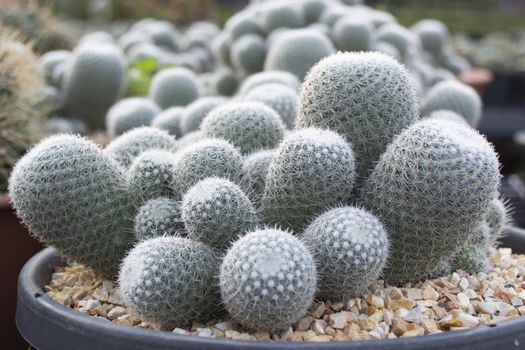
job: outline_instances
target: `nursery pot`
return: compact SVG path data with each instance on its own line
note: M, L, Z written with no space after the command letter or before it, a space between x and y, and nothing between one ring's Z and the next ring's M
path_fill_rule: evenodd
M113 350L122 349L131 350L148 349L163 350L172 349L201 350L237 349L260 350L290 349L327 350L375 349L404 350L423 349L427 350L448 349L460 350L475 349L514 349L525 348L525 316L468 330L398 339L323 343L304 343L273 341L247 341L218 339L179 335L171 333L131 327L112 323L106 320L88 316L57 303L45 294L43 287L50 279L54 267L64 264L53 248L47 248L33 257L25 266L19 276L16 323L21 333L30 344L40 350L72 349L81 350L92 350L96 349ZM510 228L510 233L503 241L503 245L510 247L516 252L525 253L525 230Z
M25 227L22 225L12 209L8 195L4 194L0 194L0 247L2 247L2 254L0 254L0 307L2 311L0 314L0 337L7 348L16 350L21 349L27 349L27 345L16 329L14 321L15 317L16 294L16 282L20 271L26 261L37 252L42 249L40 244L30 237Z
M476 90L480 97L483 97L485 92L486 87L493 81L493 75L491 71L485 68L477 67L479 68L474 68L467 71L460 75L460 80L464 83L470 86Z

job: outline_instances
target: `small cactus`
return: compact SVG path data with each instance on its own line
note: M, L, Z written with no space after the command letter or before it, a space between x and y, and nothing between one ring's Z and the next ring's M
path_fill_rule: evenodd
M254 34L248 34L239 38L232 44L231 51L231 61L234 68L244 73L250 74L261 71L263 67L266 55L266 50L264 38Z
M396 23L390 23L380 27L373 37L375 41L387 42L391 44L396 47L400 54L403 60L407 59L411 54L413 52L418 48L420 44L419 39L416 35L404 27Z
M456 81L444 81L437 84L429 90L421 104L422 106L421 115L427 115L436 110L449 110L458 113L466 119L469 125L476 127L481 119L481 99L474 89L466 85Z
M423 49L437 56L441 53L446 45L450 39L448 30L445 25L441 22L437 20L428 19L424 19L417 22L411 29L419 38Z
M149 126L154 118L160 111L158 107L151 101L145 98L136 97L132 97L121 100L111 107L106 117L106 128L112 139L134 128L144 126Z
M105 149L106 154L117 161L126 168L129 168L137 156L139 156L142 152L155 149L168 150L168 151L174 149L176 145L176 141L174 137L170 135L167 131L158 129L153 127L140 127L131 130L118 137L109 144Z
M180 123L185 109L182 107L171 107L166 109L155 116L151 122L151 126L164 130L168 131L172 135L178 138L182 136L182 132L180 127Z
M153 78L149 90L150 97L160 108L165 109L174 106L186 106L198 98L201 93L201 89L197 77L193 72L186 68L171 68L160 71Z
M218 269L220 263L214 252L204 244L185 238L168 236L145 240L137 244L128 254L122 264L118 279L119 289L125 302L136 310L144 319L158 323L165 329L172 329L176 327L184 327L195 321L206 321L218 309L219 295L216 289Z
M349 299L360 296L367 291L368 287L378 279L387 261L389 250L388 234L382 224L375 216L363 209L354 207L339 207L328 211L316 218L306 229L300 237L304 243L311 251L317 263L319 278L318 282L319 296L326 300L338 301L346 303Z
M262 205L263 216L267 223L277 224L298 232L312 219L331 206L343 203L349 199L352 191L356 174L354 155L351 146L339 135L331 131L311 128L291 132L279 145L269 167Z
M285 85L273 83L263 84L253 88L245 95L246 99L258 101L263 103L277 112L288 129L293 129L295 118L297 110L298 94L294 89Z
M179 194L183 195L193 186L199 181L209 177L218 177L228 179L236 183L240 180L242 168L242 156L231 144L226 141L217 139L207 139L187 146L178 151L175 155L175 189Z
M304 26L305 22L304 15L300 8L292 4L273 2L264 12L262 16L261 25L264 32L268 34L279 28L300 28Z
M185 134L189 133L198 129L202 122L209 113L211 111L219 106L227 100L222 97L202 97L189 105L184 112L180 124L181 132Z
M131 198L135 205L139 206L147 200L161 196L177 195L173 193L174 179L174 154L165 150L150 150L142 153L136 157L127 173L128 186Z
M200 130L196 130L189 133L183 136L178 140L177 141L175 146L175 150L178 151L188 146L198 142L204 140L205 138Z
M296 238L287 232L275 229L263 229L249 233L234 243L227 253L222 262L220 270L220 287L222 300L226 309L233 319L249 329L263 329L269 331L275 331L285 329L303 317L312 303L316 288L316 268L313 257L305 246Z
M279 36L271 46L268 52L264 66L265 70L281 70L288 71L294 74L301 80L302 80L311 67L323 58L336 52L331 42L324 34L312 29L299 29L288 31Z
M416 123L401 133L388 147L364 185L361 198L366 207L376 214L385 225L391 237L392 247L392 257L387 269L387 282L395 284L418 281L430 275L435 269L439 262L449 260L470 241L475 229L495 196L500 182L499 165L495 152L485 138L469 127L443 120L426 119Z
M272 109L259 102L247 101L245 102L231 102L217 108L210 112L201 125L202 132L205 137L220 138L227 140L240 150L243 155L259 149L273 148L277 146L284 134L284 125L278 114Z
M181 209L182 220L190 238L203 242L214 248L224 250L238 237L255 228L258 219L253 206L248 198L237 185L226 179L214 178L206 178L196 184L187 191L183 198Z
M225 29L231 39L235 40L245 35L252 34L261 35L262 31L258 23L257 19L250 14L245 12L240 12L229 18L225 25Z
M237 89L238 85L238 81L234 73L231 69L227 68L221 68L216 71L212 74L210 78L211 88L212 93L216 95L228 96L232 96Z
M179 203L175 200L165 197L159 197L148 200L138 210L134 220L134 228L135 238L139 241L166 235L175 236L179 236L184 229L184 226L182 222Z
M240 183L240 187L248 196L256 208L260 208L262 198L264 191L269 167L275 153L274 149L270 150L264 150L258 151L246 156L243 161L242 176Z
M69 259L85 264L110 277L115 274L122 258L133 243L132 222L133 210L126 191L124 170L113 160L103 153L100 148L89 140L71 135L59 135L50 137L42 141L24 156L15 167L9 180L9 192L18 216L28 228L30 233L40 241L57 248L61 255Z
M266 71L257 73L250 76L243 81L239 90L239 95L242 96L246 95L249 91L258 86L266 84L280 84L288 86L296 91L299 89L300 83L299 79L293 74L289 72L285 71Z
M346 51L367 51L370 45L373 29L373 25L368 19L360 19L350 16L348 17L344 17L340 19L335 23L332 34L335 45L339 50Z

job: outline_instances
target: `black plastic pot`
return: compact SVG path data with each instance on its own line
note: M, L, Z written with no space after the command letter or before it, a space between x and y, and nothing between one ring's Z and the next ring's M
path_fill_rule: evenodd
M269 341L265 342L226 340L179 335L165 332L134 328L87 316L55 302L44 293L43 287L50 279L53 267L63 264L54 249L48 248L36 255L26 264L19 277L17 312L16 320L18 328L27 341L39 350L94 350L98 349L111 350L123 349L130 350L148 349L163 350L171 349L202 350L235 349L262 350L291 349L326 350L384 349L393 350L428 350L447 349L462 350L525 349L525 316L468 330L398 339L323 343L302 343ZM513 248L515 252L525 253L525 230L512 228L502 244Z

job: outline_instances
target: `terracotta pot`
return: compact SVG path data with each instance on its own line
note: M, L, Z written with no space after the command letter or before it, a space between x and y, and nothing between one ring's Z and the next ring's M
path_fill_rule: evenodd
M42 249L41 245L29 235L26 229L20 222L11 206L8 195L4 194L0 194L0 245L1 249L0 260L0 277L1 275L0 301L0 336L2 348L7 349L18 350L27 349L28 345L23 339L18 332L15 324L16 302L17 290L16 288L18 275L25 262L38 251Z
M474 68L470 70L465 72L458 77L464 83L470 86L476 90L481 97L483 98L486 87L492 82L493 78L493 73L489 70L485 68Z

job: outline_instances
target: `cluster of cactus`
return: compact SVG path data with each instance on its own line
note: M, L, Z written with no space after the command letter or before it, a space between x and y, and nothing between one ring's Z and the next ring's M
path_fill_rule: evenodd
M148 239L167 235L174 236L179 236L183 230L184 226L181 219L180 206L176 200L166 197L156 197L145 202L138 210L134 218L134 232L136 240L140 241Z

